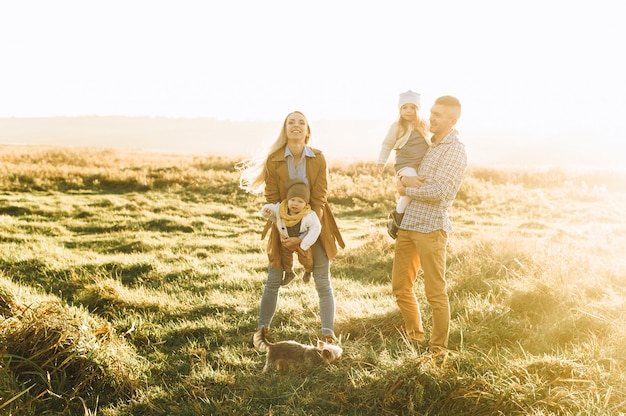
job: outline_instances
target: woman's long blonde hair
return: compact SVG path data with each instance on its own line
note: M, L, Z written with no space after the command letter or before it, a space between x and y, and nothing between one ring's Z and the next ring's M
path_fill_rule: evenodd
M397 139L403 136L410 130L408 129L417 130L427 141L429 137L429 129L427 124L420 116L419 111L419 107L412 104L415 108L415 118L410 121L404 119L401 114L401 107L400 109L397 124L398 122L398 126Z
M280 149L284 147L287 143L286 125L289 118L292 114L299 114L306 120L307 126L307 134L305 138L305 144L309 144L311 137L311 131L310 126L306 117L301 111L293 111L286 116L277 139L268 149L252 159L240 161L236 166L237 170L241 171L240 182L240 188L248 192L256 194L263 192L265 187L266 165L269 156Z

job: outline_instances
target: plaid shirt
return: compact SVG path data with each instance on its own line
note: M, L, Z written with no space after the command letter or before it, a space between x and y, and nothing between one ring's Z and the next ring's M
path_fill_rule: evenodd
M406 230L428 233L440 229L449 233L453 231L452 225L448 215L447 208L451 206L464 178L467 165L467 157L464 144L460 142L454 129L437 145L431 145L423 159L417 175L426 177L424 184L419 187L406 188L406 194L412 198L405 212L400 228Z

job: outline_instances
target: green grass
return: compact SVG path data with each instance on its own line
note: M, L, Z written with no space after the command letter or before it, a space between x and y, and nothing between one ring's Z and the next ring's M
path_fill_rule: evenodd
M390 176L372 176L373 164L331 165L331 203L347 244L331 265L337 305L336 328L345 356L335 365L286 374L261 374L265 357L249 347L267 270L265 242L259 239L264 220L257 213L264 199L239 191L235 159L125 152L109 150L0 146L0 414L15 415L412 415L622 415L626 413L626 223L626 175L616 172L583 172L559 170L507 170L472 166L450 213L456 230L448 246L448 277L452 314L450 345L454 353L433 358L401 336L402 320L389 286L394 246L384 230L385 218L397 196ZM271 338L313 342L319 334L318 304L314 287L298 279L281 291ZM430 313L419 278L415 288L424 313L427 335L430 328Z

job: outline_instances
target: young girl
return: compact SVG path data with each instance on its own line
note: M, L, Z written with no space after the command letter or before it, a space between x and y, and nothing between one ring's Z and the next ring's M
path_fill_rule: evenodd
M397 176L417 176L417 170L429 146L428 138L428 127L425 121L421 119L418 112L420 107L420 94L409 90L399 95L399 118L390 127L386 137L383 141L377 162L377 173L382 173L392 150L396 151L394 169ZM391 237L395 239L405 211L411 199L407 196L401 196L397 202L396 209L389 214L388 232Z

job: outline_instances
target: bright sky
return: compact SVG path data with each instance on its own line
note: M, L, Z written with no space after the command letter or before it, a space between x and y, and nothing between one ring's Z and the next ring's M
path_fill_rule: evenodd
M235 120L281 120L292 109L302 109L310 120L376 119L393 121L397 116L397 94L408 89L421 92L424 117L437 95L457 95L464 107L459 129L470 135L489 135L507 140L511 138L586 140L602 143L626 143L626 129L621 121L626 113L626 27L621 0L475 0L437 1L269 0L107 0L4 1L0 6L0 117L98 115L147 115L181 117L210 117Z

